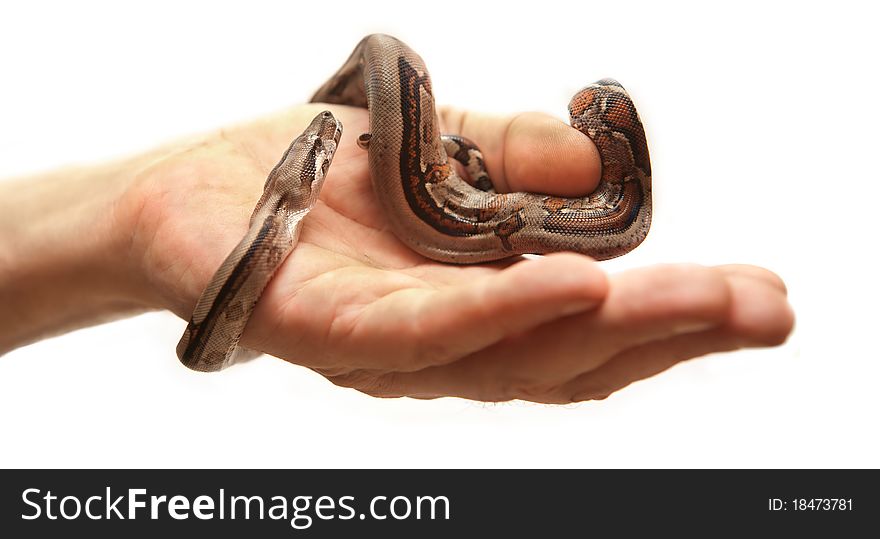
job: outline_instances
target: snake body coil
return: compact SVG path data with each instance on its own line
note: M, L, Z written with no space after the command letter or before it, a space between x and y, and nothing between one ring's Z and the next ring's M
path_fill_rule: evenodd
M521 254L576 251L601 260L621 255L635 248L646 237L651 221L651 170L644 130L632 101L621 85L612 79L603 79L576 93L569 105L572 126L592 139L601 154L602 174L598 188L587 197L567 198L529 193L496 193L478 189L462 179L448 161L447 144L441 137L429 75L421 58L401 41L387 35L370 35L363 39L340 70L316 92L311 101L368 107L370 115L369 159L372 183L397 236L415 251L438 261L458 263L486 262Z

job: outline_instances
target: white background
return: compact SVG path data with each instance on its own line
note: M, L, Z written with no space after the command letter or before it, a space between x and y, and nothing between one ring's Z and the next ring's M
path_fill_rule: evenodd
M727 7L596 2L462 3L411 2L388 6L372 1L338 2L147 3L138 8L119 3L11 3L0 9L0 178L137 152L176 137L247 119L303 101L339 66L362 35L378 31L395 34L421 53L432 72L438 102L491 111L543 110L563 117L569 96L589 81L611 75L627 85L647 126L654 172L655 222L646 243L630 255L604 265L610 271L662 262L750 263L771 267L787 281L798 319L795 333L784 347L714 356L684 364L600 402L560 407L514 403L490 405L458 400L378 400L334 386L310 371L267 357L210 376L181 368L173 352L185 322L167 313L153 313L34 344L0 357L0 466L463 467L875 467L880 466L877 241L875 228L878 197L878 17L857 4L737 3Z

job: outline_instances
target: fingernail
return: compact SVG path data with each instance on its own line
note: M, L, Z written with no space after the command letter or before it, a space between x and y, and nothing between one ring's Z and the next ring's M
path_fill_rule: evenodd
M584 312L595 308L599 303L595 301L583 300L580 301L569 303L561 307L561 315L567 316Z

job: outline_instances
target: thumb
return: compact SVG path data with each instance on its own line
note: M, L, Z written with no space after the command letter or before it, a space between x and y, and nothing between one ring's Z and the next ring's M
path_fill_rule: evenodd
M461 135L475 142L482 151L489 174L498 192L527 191L570 197L587 195L597 187L601 176L601 160L597 148L587 136L554 117L543 113L528 112L511 115L490 115L443 107L438 111L444 133Z

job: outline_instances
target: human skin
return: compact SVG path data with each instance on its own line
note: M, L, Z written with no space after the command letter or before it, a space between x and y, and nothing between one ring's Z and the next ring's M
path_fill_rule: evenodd
M658 373L684 360L715 352L782 344L795 321L780 277L756 266L655 265L608 276L592 258L570 252L468 267L435 263L411 251L393 235L370 184L366 153L354 144L358 135L369 130L366 110L340 106L304 105L248 123L176 142L151 152L112 163L71 168L0 184L0 354L51 335L148 310L167 309L186 320L217 267L243 235L266 176L290 142L325 107L342 120L345 130L318 203L306 220L300 240L258 302L240 344L316 370L332 382L376 396L429 398L452 396L488 401L521 399L551 404L601 399L635 381ZM532 191L569 196L588 194L597 185L601 169L597 148L586 137L556 119L536 113L497 117L441 108L442 131L467 136L482 146L489 172L499 191Z

